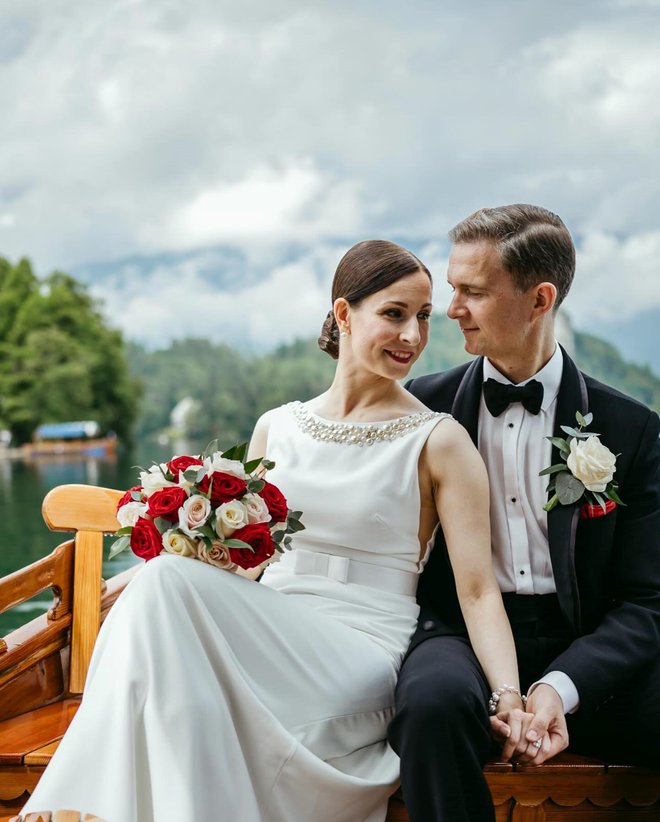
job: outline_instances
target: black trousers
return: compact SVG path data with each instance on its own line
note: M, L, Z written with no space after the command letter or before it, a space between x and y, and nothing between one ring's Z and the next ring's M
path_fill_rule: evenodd
M483 765L495 750L490 733L487 703L490 690L482 670L467 640L457 636L435 636L419 644L405 660L400 673L396 695L396 714L389 728L389 742L401 758L402 790L411 822L493 822L495 818L490 793L482 772ZM660 768L660 656L633 682L598 710L590 713L578 711L568 718L570 750L579 753ZM516 613L516 603L506 602L512 624L523 691L539 678L550 663L571 641L564 634L554 603L546 597L514 597L526 600L522 613ZM530 615L528 606L533 599L544 607L531 607L539 613Z

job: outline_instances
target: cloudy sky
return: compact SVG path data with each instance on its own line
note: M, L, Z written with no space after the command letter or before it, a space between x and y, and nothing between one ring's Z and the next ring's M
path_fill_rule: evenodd
M544 205L564 217L579 247L579 273L566 306L576 327L593 330L660 310L660 0L412 0L406 3L389 0L48 0L3 0L0 11L0 254L12 260L28 255L41 276L58 267L87 280L126 335L155 346L189 334L263 345L315 332L329 305L329 282L340 255L356 240L372 237L394 238L416 250L436 273L438 307L445 305L446 230L477 206L526 201Z

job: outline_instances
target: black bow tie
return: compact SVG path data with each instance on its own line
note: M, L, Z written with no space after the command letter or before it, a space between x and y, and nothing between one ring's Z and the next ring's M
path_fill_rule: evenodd
M543 384L536 380L532 380L521 386L502 383L492 379L487 379L483 385L483 394L486 405L491 415L498 417L511 403L520 402L526 410L535 415L539 413L543 399Z

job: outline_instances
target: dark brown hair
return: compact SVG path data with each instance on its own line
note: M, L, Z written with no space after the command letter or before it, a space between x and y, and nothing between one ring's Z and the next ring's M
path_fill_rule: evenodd
M498 252L503 266L511 275L517 289L522 292L541 282L547 281L553 283L558 290L554 308L558 308L570 289L575 270L575 249L570 233L561 219L555 214L541 207L525 204L514 204L492 208L483 208L470 215L456 225L449 233L449 238L453 244L477 242L483 240L493 241Z
M342 297L351 305L357 305L366 297L387 287L402 278L420 271L424 272L432 283L431 274L423 263L410 251L392 242L380 240L367 240L358 243L348 250L339 263L334 276L332 288L332 301ZM339 331L332 308L324 321L318 343L320 348L336 360L339 354Z

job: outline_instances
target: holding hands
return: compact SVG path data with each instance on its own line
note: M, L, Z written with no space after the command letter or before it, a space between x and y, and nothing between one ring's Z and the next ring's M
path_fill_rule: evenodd
M507 761L515 756L516 761L525 764L539 765L553 757L568 746L568 732L561 699L556 690L549 685L539 684L528 697L526 707L521 707L521 698L514 694L505 694L500 697L497 714L491 717L491 729L494 735L502 744L502 758Z

